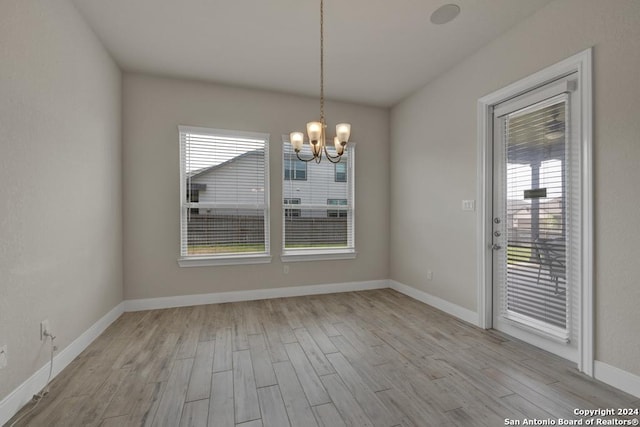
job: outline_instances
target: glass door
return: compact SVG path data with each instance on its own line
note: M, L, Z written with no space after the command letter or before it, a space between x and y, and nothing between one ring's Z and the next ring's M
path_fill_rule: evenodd
M571 168L571 128L570 93L561 90L567 86L554 84L551 88L524 95L502 107L496 107L494 118L494 156L493 259L494 328L501 330L566 357L576 349L572 342L572 309L574 293L570 284L572 277L570 270L571 257L569 252L572 239L571 222L572 201Z

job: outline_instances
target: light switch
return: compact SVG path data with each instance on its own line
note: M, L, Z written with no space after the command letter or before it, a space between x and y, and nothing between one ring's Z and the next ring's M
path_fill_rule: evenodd
M462 210L465 211L474 211L475 209L475 200L463 200L462 203Z

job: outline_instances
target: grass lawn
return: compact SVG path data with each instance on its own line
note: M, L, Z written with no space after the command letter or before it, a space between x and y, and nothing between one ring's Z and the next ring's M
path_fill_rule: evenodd
M527 247L513 246L508 246L507 255L507 262L510 264L514 264L518 262L530 262L531 258L531 248Z
M188 247L188 255L208 255L226 253L235 253L240 254L244 253L261 252L265 251L265 244L240 244L236 245L192 245Z
M190 245L188 248L188 255L211 255L227 253L234 254L238 254L260 252L265 252L265 244L238 244L236 245ZM290 244L286 246L286 249L319 248L339 248L348 246L346 244L315 244L311 245L305 244Z
M339 244L325 244L319 243L317 244L287 244L285 245L285 249L295 249L316 248L343 248L347 247L347 243Z

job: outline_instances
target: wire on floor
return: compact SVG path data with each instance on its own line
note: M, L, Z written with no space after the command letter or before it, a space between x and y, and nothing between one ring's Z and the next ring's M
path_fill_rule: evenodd
M31 402L35 402L35 405L13 422L9 427L13 427L20 421L33 412L37 407L40 402L49 392L49 385L52 377L53 367L53 362L54 352L58 349L54 344L55 336L50 333L46 333L46 335L50 340L50 366L48 378L44 387L41 391L34 395Z

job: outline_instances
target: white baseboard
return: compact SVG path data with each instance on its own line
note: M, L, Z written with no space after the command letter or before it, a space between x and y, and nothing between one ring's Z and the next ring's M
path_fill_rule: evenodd
M125 312L138 311L209 304L244 301L323 294L388 288L388 280L373 280L375 281L354 282L300 286L253 290L179 296L128 300L124 301Z
M111 310L54 357L53 364L52 379L58 374L82 352L86 348L112 323L124 312L124 304L121 303ZM4 425L8 421L26 404L31 401L33 395L41 391L46 385L50 366L48 362L2 400L0 403L0 425Z
M603 362L596 360L594 363L594 377L598 380L639 398L640 398L640 376L631 373Z
M401 283L393 280L389 280L389 287L397 291L417 300L436 308L462 320L477 326L478 324L478 316L476 312L465 308L425 292Z

